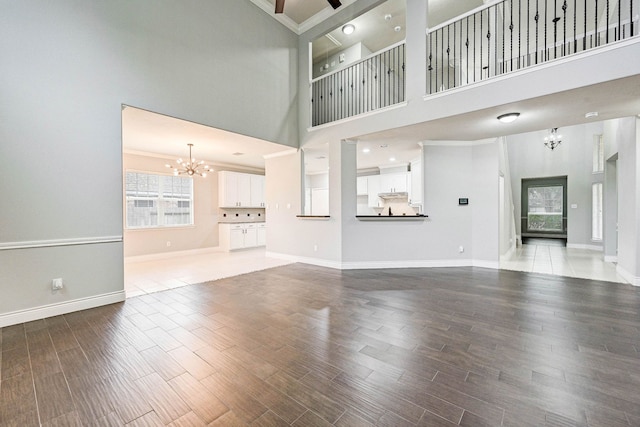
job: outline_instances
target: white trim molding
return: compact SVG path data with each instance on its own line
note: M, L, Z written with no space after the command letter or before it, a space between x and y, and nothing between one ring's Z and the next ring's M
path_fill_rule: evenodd
M617 263L618 261L618 257L616 256L606 256L605 254L604 259L605 262L613 263Z
M50 317L88 309L111 304L122 302L126 299L125 290L105 294L72 300L59 303L41 306L2 314L0 314L0 328Z
M264 256L268 257L285 260L287 261L296 262L314 265L330 268L337 269L341 269L341 263L338 261L327 260L318 258L306 257L274 252L267 251Z
M9 242L0 242L0 251L6 250L27 249L51 247L73 246L93 244L118 243L123 241L122 235L118 235L114 236L106 236L77 238L42 240L29 241Z
M633 286L640 286L640 277L636 276L635 276L623 268L619 265L617 265L616 270L616 272L630 284Z
M580 244L571 243L567 243L566 247L572 249L581 249L597 251L601 252L603 251L603 247L598 245Z

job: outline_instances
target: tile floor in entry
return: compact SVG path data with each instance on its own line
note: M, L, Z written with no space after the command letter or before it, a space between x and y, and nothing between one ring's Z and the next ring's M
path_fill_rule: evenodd
M501 260L500 265L501 269L547 274L623 283L628 282L616 272L616 264L603 261L603 252L594 250L569 248L539 239L530 244L522 244L509 258Z
M131 297L179 287L243 274L289 264L290 261L268 257L264 248L230 252L216 252L139 262L125 262L125 288L127 297ZM507 259L501 260L500 269L558 275L622 283L628 282L616 272L616 264L604 262L602 252L592 250L567 248L562 246L545 244L538 241L534 244L523 244Z
M146 294L181 287L186 285L206 282L290 264L290 261L268 257L264 248L253 249L230 252L214 252L160 259L149 261L125 261L124 270L126 294L128 298Z

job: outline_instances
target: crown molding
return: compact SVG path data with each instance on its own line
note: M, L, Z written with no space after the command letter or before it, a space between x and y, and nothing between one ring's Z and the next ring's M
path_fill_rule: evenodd
M354 3L357 0L342 0L342 6L338 9L335 10L329 5L305 21L300 24L297 23L284 14L274 14L274 5L267 0L250 0L251 2L297 35L300 35L322 22L346 7Z

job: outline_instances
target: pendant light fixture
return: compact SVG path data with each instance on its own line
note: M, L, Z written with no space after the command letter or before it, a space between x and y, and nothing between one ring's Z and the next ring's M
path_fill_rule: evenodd
M544 145L552 150L554 150L561 143L562 135L558 134L558 128L552 128L548 136L544 138Z
M193 144L189 143L189 157L187 161L185 161L181 158L176 160L177 166L166 164L165 166L173 170L173 174L177 176L184 174L190 176L198 175L206 178L208 172L213 172L213 170L207 165L202 160L198 162L196 160L192 155L192 150Z

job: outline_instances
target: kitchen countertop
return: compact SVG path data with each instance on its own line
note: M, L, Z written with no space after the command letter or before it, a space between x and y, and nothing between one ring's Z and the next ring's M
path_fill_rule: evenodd
M386 215L356 215L356 218L360 220L379 221L392 221L397 220L395 221L408 220L425 220L429 215L420 214L418 215L390 215L392 216Z
M263 220L261 221L220 221L217 223L222 224L238 224L257 223L263 223L267 222Z

